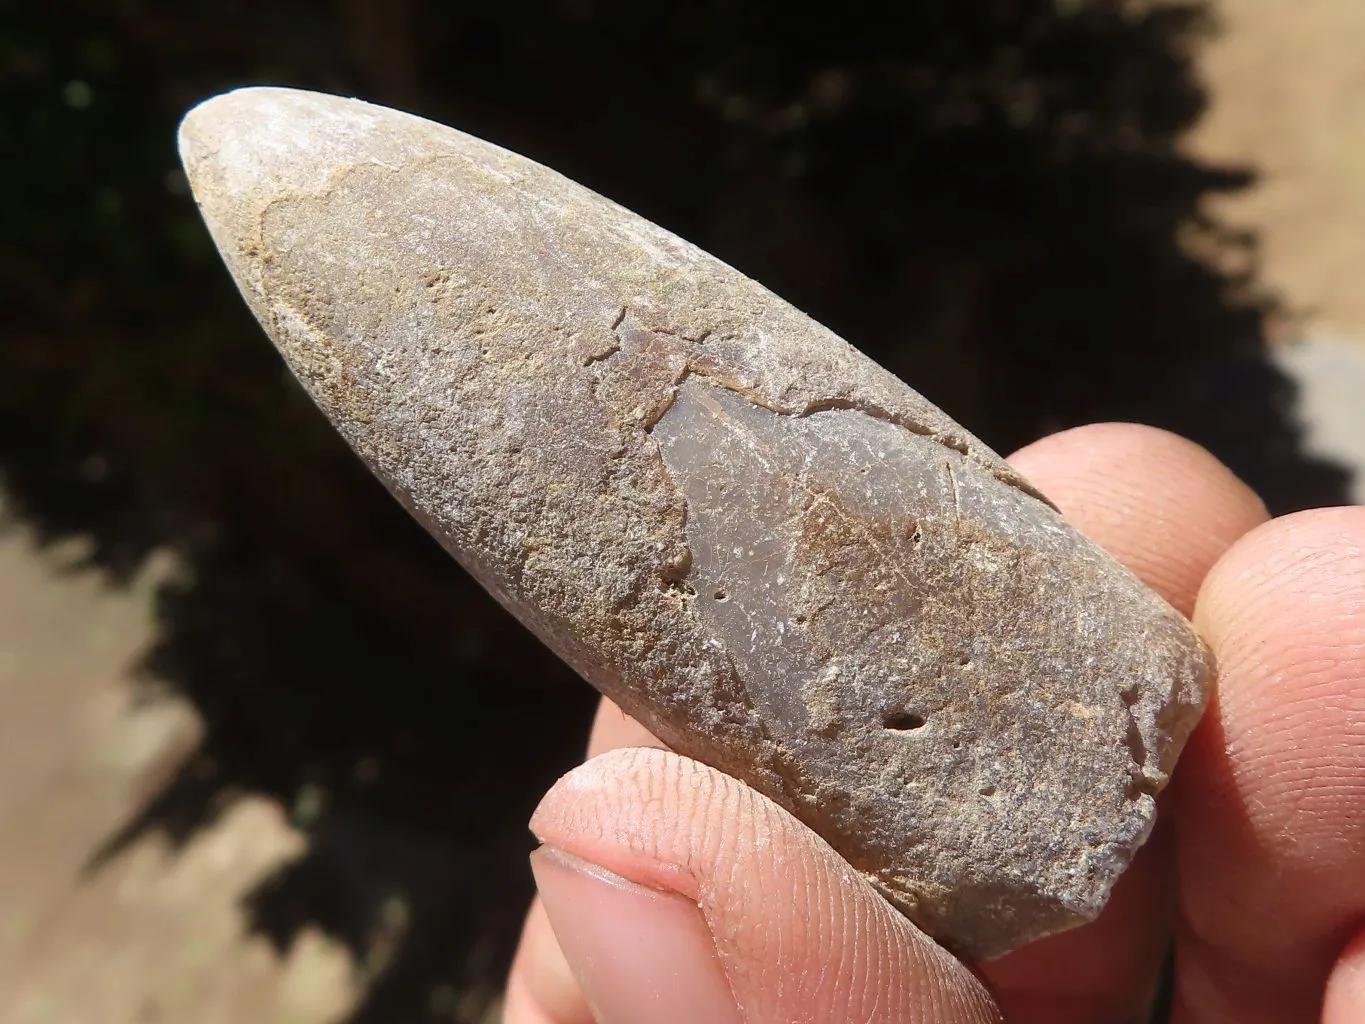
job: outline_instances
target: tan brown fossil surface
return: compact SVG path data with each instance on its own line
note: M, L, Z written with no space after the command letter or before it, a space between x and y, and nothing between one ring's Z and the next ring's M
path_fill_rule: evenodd
M536 163L446 127L362 102L284 89L238 90L197 107L182 125L181 152L202 212L244 296L292 368L348 441L411 512L509 609L589 680L676 749L743 779L808 823L912 919L959 953L987 958L1093 918L1154 822L1155 800L1204 704L1212 666L1187 622L1075 530L999 458L914 391L755 282L675 236Z

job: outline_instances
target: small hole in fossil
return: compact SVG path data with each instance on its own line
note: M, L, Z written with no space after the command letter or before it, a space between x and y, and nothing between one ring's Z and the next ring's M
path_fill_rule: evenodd
M913 546L918 547L923 544L923 533L922 528L918 525L916 525L910 535L910 540Z
M724 602L728 601L729 597L728 593L722 589L717 589L713 595L714 600L718 602Z
M807 621L807 616L804 614L797 614L794 618L795 623L798 625L804 625Z
M996 787L993 785L984 785L979 790L980 795L984 797L991 797L995 795L996 791Z
M920 729L926 724L926 720L922 715L911 712L895 712L886 716L883 722L884 729L898 731L911 731Z
M957 663L960 668L969 669L973 666L973 662L971 656L964 655L959 658Z

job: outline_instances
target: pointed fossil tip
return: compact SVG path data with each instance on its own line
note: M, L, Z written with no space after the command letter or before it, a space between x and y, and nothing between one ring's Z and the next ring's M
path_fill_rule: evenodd
M258 86L237 89L205 100L186 113L178 132L179 153L193 194L208 229L249 303L260 299L258 264L262 215L277 201L324 193L340 172L364 163L400 167L422 150L435 125L414 116L353 99L289 88Z
M322 187L358 138L371 133L378 122L394 113L360 101L293 89L273 87L245 87L207 99L189 111L180 124L178 139L180 155L195 195L212 223L215 205L226 199L248 202L284 192L310 192Z

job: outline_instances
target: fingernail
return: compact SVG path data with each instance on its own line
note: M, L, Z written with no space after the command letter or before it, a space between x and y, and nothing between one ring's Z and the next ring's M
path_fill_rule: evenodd
M699 1020L716 1024L743 1024L717 956L712 938L697 904L678 894L644 887L554 847L541 847L531 858L533 872L549 922L599 1024L696 1024Z

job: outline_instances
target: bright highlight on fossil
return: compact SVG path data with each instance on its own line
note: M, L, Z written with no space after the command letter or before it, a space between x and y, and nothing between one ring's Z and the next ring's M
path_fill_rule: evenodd
M585 677L673 747L746 781L813 827L913 920L961 954L987 958L1093 918L1153 824L1156 795L1202 710L1212 673L1207 653L1181 617L1075 530L994 454L915 392L753 281L671 234L540 165L446 127L362 102L284 89L245 89L205 102L184 120L180 148L200 208L248 303L318 404L393 493L505 605Z

